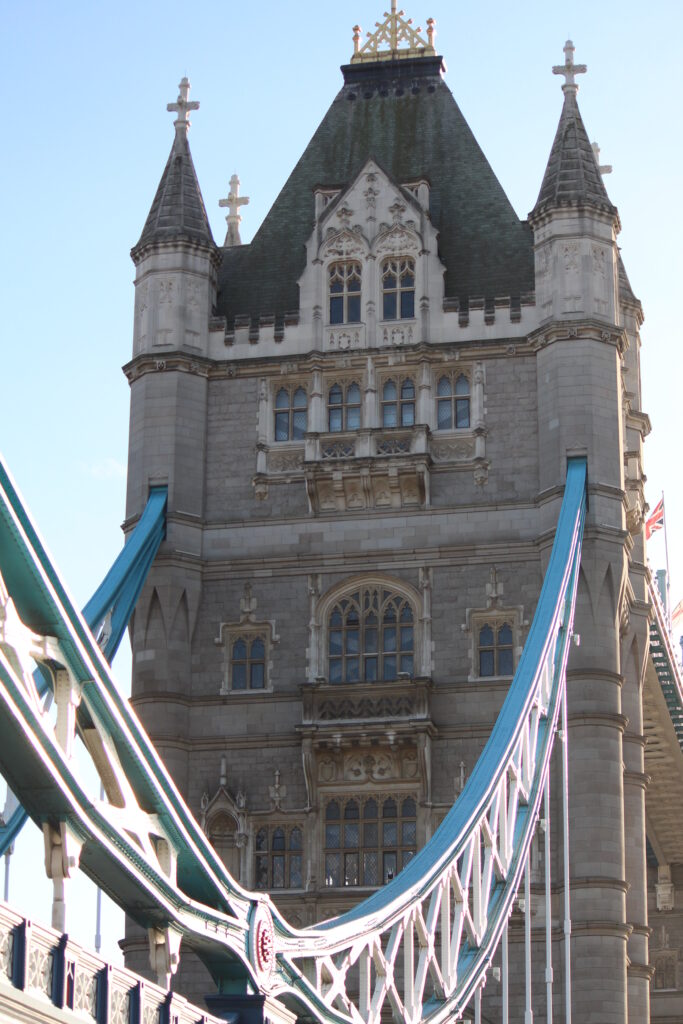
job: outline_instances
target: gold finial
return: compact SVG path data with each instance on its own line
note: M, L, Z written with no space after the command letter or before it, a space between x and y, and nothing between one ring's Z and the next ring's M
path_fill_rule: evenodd
M427 41L420 35L422 28L412 28L412 19L406 19L404 10L397 10L397 0L391 0L391 12L384 12L384 22L376 22L376 31L372 33L368 32L368 39L361 48L361 28L357 24L353 29L354 52L351 58L351 63L410 58L435 56L434 42L435 32L435 23L433 17L427 20Z

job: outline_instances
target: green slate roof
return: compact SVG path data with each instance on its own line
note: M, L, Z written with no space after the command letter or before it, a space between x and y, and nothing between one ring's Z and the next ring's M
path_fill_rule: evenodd
M213 248L215 246L191 154L186 130L177 130L170 154L139 241L131 251L134 261L141 250L152 244L181 240Z
M236 315L281 315L299 308L297 281L305 266L305 244L314 227L314 186L343 187L350 184L370 157L400 184L426 177L430 184L430 216L439 233L439 254L446 267L445 295L463 300L472 297L519 296L534 289L532 241L530 229L517 216L441 76L442 58L420 58L344 66L345 82L250 245L223 250L216 314L232 319Z
M559 206L574 205L592 206L616 216L616 209L609 200L578 106L575 88L566 88L562 113L537 201L531 216Z

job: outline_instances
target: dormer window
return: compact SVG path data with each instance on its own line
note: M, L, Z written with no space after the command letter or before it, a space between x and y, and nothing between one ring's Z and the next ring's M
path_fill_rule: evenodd
M413 380L407 379L400 382L400 388L396 381L392 380L386 381L382 390L381 417L383 427L406 427L415 425L415 386Z
M331 325L350 323L359 323L361 319L361 264L356 261L332 263L329 268L329 321Z
M305 389L301 387L295 389L283 387L278 390L275 399L274 438L276 442L303 439L307 429L307 397Z
M350 431L359 429L361 425L361 392L358 384L354 382L345 385L335 383L328 391L328 428L330 432Z
M455 380L449 376L442 376L437 383L437 430L465 429L470 427L470 387L469 380L464 374L460 374Z
M382 270L383 320L410 319L415 317L415 261L409 257L388 259L383 263Z

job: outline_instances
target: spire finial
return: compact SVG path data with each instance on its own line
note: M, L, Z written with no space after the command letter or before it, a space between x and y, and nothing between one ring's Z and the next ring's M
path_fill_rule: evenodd
M376 31L367 33L368 39L364 45L360 47L361 33L360 25L354 26L354 53L351 59L351 63L434 56L434 20L430 18L428 22L428 37L427 41L420 35L421 27L413 28L412 19L406 19L404 10L398 8L398 0L391 0L391 11L384 11L384 21L375 23ZM382 44L389 48L381 49Z
M573 58L575 48L571 40L567 40L564 47L565 61L564 65L554 66L552 70L554 74L565 75L565 82L562 87L564 93L571 92L575 95L578 91L579 86L575 81L575 75L587 72L587 65L574 65Z
M219 207L229 209L226 217L227 231L224 247L230 247L242 244L239 229L242 218L238 211L240 207L249 203L249 197L239 195L240 180L237 174L233 174L230 179L230 190L227 197L219 200ZM251 599L251 588L247 597Z
M179 85L179 94L176 102L167 104L167 111L172 112L177 112L178 116L174 123L177 133L184 131L186 133L189 128L191 123L188 117L188 112L192 110L198 110L200 105L198 101L189 101L190 83L187 77L183 77Z

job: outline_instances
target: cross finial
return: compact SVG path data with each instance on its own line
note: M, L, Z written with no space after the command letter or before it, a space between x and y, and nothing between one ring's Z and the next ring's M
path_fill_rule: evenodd
M433 18L428 20L427 41L420 34L422 29L413 27L412 19L405 18L405 11L398 8L398 0L391 0L389 13L385 9L383 22L375 22L375 32L368 32L365 44L361 46L361 30L359 25L353 27L354 52L351 59L352 63L367 61L392 60L402 58L435 57L434 43L435 31Z
M230 247L242 244L239 231L239 226L242 218L238 211L240 207L249 203L249 197L243 197L239 196L240 180L236 173L230 177L230 191L227 197L219 200L219 207L229 209L226 217L227 231L224 247Z
M612 173L612 165L600 165L600 148L596 141L592 143L592 148L598 167L599 173L603 175Z
M564 47L565 61L564 65L554 66L552 70L554 74L565 75L565 82L562 88L564 92L578 92L578 85L575 81L575 75L587 72L587 65L574 65L573 58L575 48L571 40L567 40Z
M187 132L191 123L187 115L189 111L199 109L200 105L198 101L189 101L190 83L187 77L183 77L179 85L179 94L176 102L167 104L167 110L170 112L177 112L178 116L174 123L177 132L183 131Z

